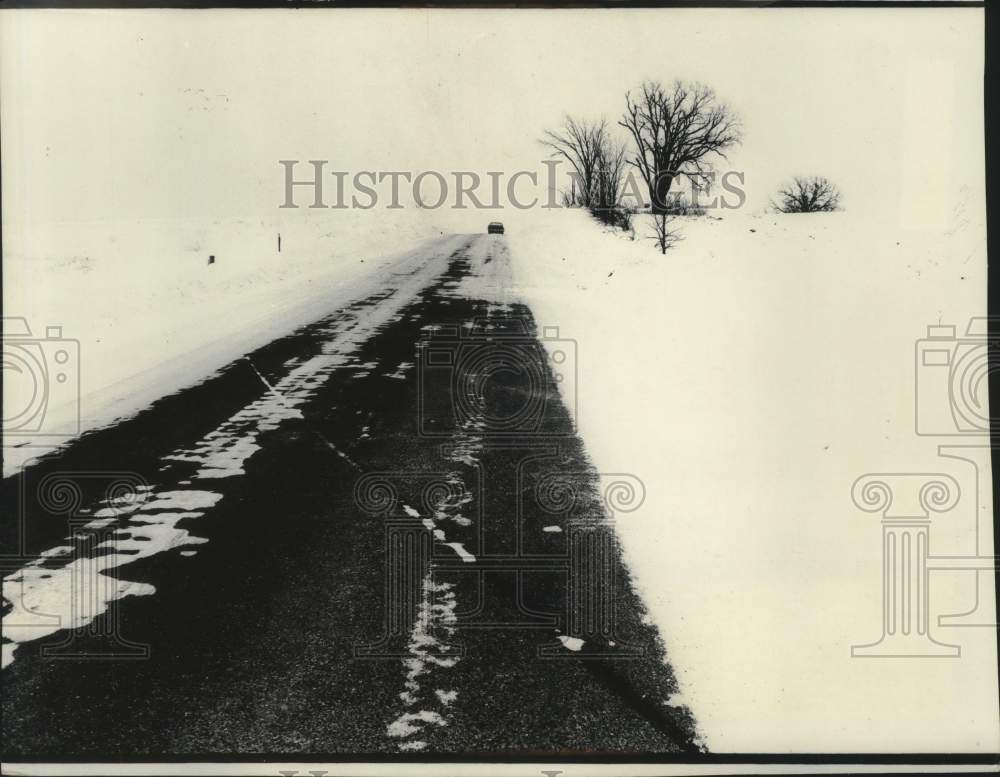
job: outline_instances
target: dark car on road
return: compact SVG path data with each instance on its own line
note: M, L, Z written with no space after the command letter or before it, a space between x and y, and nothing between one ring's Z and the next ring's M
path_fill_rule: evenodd
M504 234L504 225L500 222L490 222L487 230L489 234Z

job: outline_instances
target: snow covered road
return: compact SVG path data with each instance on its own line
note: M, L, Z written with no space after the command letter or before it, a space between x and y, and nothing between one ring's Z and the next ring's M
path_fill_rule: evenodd
M669 704L679 688L621 557L613 518L642 502L645 486L630 474L598 474L574 428L570 387L575 375L573 344L537 327L531 310L513 298L510 259L503 236L451 235L425 245L387 268L378 290L244 356L198 384L164 397L130 419L90 434L3 482L0 500L5 514L22 517L4 524L3 750L8 758L86 757L106 760L147 755L454 753L663 753L694 749L696 733L689 710Z

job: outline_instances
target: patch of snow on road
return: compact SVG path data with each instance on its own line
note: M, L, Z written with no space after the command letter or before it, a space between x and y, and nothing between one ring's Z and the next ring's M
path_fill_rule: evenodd
M440 714L432 711L421 710L415 713L405 713L391 723L386 731L390 737L401 738L410 736L423 730L424 724L432 724L440 726L446 726L447 722ZM401 743L401 749L405 749L407 745L417 743Z
M424 681L440 681L440 670L454 667L460 659L455 650L447 641L454 634L456 599L452 584L442 582L436 584L429 572L423 580L422 589L423 594L408 646L410 657L402 660L406 672L403 691L399 695L405 710L388 724L387 733L391 738L404 739L426 732L427 725L444 726L448 725L447 708L458 692L443 692L437 688L432 694L424 686ZM412 741L400 743L400 749L421 749ZM422 708L413 710L419 704Z
M440 670L454 666L460 660L448 639L455 633L457 602L453 584L445 582L435 582L429 571L423 583L423 596L409 646L412 657L404 660L406 675L400 698L406 710L390 723L388 734L399 739L425 732L428 723L447 725L448 709L457 697L457 691L435 688L431 694L425 685L440 685ZM464 527L473 523L458 511L474 499L458 470L444 476L448 489L433 505L433 517L423 517L422 524L431 532L435 542L451 548L464 562L475 562L475 556L468 551L462 542L448 541L445 529L449 521ZM482 429L482 421L468 419L454 436L454 443L446 455L450 461L476 467L483 440L472 431ZM422 749L427 745L425 740L401 743L400 749ZM418 512L404 506L404 510L413 517L420 517ZM422 708L417 712L409 712L419 703ZM428 674L426 684L420 681Z
M442 703L447 706L452 704L458 697L458 690L445 691L441 689L436 689L435 694Z
M407 371L413 368L414 364L409 362L401 362L396 371L386 376L387 377L393 379L405 380Z
M579 652L582 648L584 644L584 640L574 637L563 635L558 635L557 638L568 650L575 652Z
M181 520L200 518L222 495L204 491L169 491L147 502L136 511L130 510L119 518L122 523L117 529L102 531L79 531L71 538L79 544L50 549L3 579L3 597L12 607L3 617L3 637L15 646L4 652L4 668L13 660L16 645L45 637L64 629L82 628L105 613L112 602L131 595L150 595L156 592L154 586L111 577L110 573L132 562L174 549L205 543L207 539L193 535L177 526ZM166 509L179 506L194 506L199 509L180 511ZM100 520L102 525L112 518ZM68 562L61 561L72 555Z
M463 543L457 542L442 542L443 545L452 549L461 559L464 563L473 563L476 561L476 557L465 548ZM441 534L441 539L445 538L443 531Z

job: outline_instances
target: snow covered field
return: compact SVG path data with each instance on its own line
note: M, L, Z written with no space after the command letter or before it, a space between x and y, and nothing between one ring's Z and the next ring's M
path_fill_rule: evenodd
M516 279L540 326L555 326L578 343L577 424L599 471L635 473L647 484L644 507L617 519L628 561L663 636L683 690L711 750L737 752L995 751L998 746L994 629L933 629L939 641L962 644L961 659L852 659L851 645L877 641L881 633L881 536L878 515L859 512L850 499L852 482L866 472L948 472L959 480L964 494L956 509L933 522L931 553L974 554L975 507L973 476L959 463L937 457L935 440L914 434L914 345L930 324L953 323L963 335L969 316L986 314L984 214L959 203L944 229L906 230L885 216L852 213L779 215L723 213L724 219L694 218L682 222L683 242L662 257L651 243L605 230L580 211L533 212L507 229ZM931 614L963 612L975 602L972 572L932 574Z
M4 225L4 315L25 317L35 339L45 337L47 327L62 326L62 337L79 342L79 410L81 431L103 426L212 373L242 354L379 288L379 271L393 255L411 248L419 240L440 234L427 216L412 209L339 212L280 209L268 222L234 219L203 221L103 221L29 225L13 221ZM73 424L77 396L53 388L44 424L58 430ZM5 407L19 408L35 383L27 377L22 381L4 381ZM4 476L46 448L35 446L5 449Z

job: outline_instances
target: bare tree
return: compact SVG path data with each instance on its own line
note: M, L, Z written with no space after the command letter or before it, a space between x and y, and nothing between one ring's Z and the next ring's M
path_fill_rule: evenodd
M587 206L593 215L608 224L619 224L625 212L619 207L623 192L629 152L627 144L620 138L616 138L605 119L589 120L566 116L563 126L557 130L547 130L540 141L555 154L568 161L572 168L571 190L563 195L564 204Z
M656 243L662 254L666 254L666 250L682 239L679 233L673 226L674 217L666 213L654 213L652 216L654 228L653 234L650 236Z
M715 155L724 158L726 150L741 141L741 126L738 116L724 103L719 102L713 90L706 85L675 80L669 89L654 81L645 82L636 96L626 92L626 110L619 124L630 132L636 146L635 155L629 162L640 171L648 188L653 214L668 213L670 190L677 176L686 176L695 180L703 178L710 168L709 163Z
M606 121L602 120L594 122L583 119L577 119L567 115L562 128L555 130L546 130L541 140L542 144L550 148L555 156L560 156L567 160L573 168L575 186L580 190L570 197L578 205L591 206L602 140L606 133Z
M788 213L831 212L839 209L841 196L838 188L827 179L819 176L810 176L806 177L795 177L792 182L779 189L777 203L772 203L778 211Z

